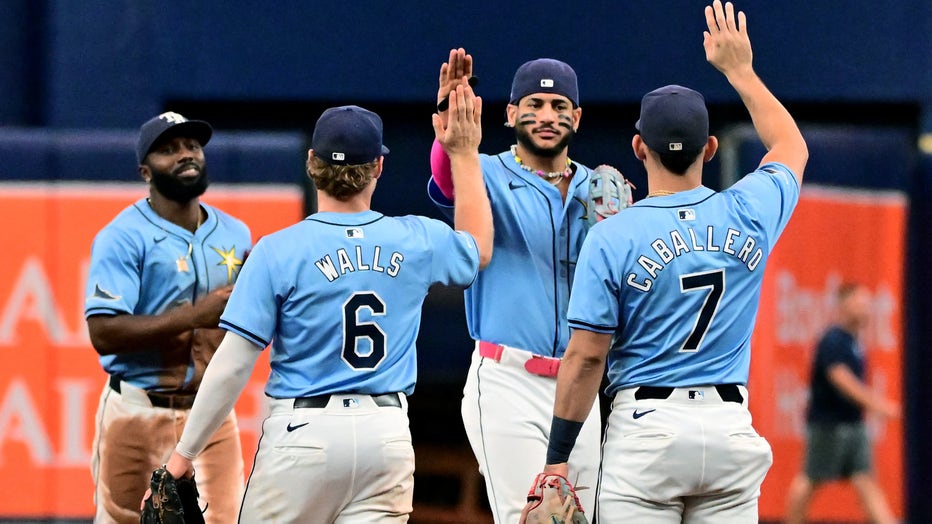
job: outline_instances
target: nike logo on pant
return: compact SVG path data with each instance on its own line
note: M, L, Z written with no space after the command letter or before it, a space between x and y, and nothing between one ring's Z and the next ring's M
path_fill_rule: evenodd
M638 412L638 410L635 410L632 415L634 419L638 419L642 417L647 414L654 412L657 409L649 409L649 410Z
M293 426L289 423L286 428L287 432L291 432L293 431L309 424L309 423L305 422L307 423L298 424Z

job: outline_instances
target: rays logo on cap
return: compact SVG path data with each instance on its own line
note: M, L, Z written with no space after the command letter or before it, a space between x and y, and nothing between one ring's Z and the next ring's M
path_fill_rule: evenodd
M178 124L189 121L188 119L178 113L174 112L166 112L159 115L158 119L159 118L173 124Z
M554 85L554 80L552 79L541 79L540 82L540 86L544 88L552 88Z

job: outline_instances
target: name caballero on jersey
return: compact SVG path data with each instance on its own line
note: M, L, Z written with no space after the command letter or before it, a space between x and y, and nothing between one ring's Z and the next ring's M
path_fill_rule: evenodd
M341 276L358 271L372 271L382 273L395 278L401 269L401 264L404 259L404 255L397 251L392 253L387 259L387 264L383 265L381 246L374 246L370 252L365 253L362 246L356 245L352 255L344 248L338 249L336 253L337 264L334 264L333 258L328 254L314 263L316 266L327 279L332 282Z
M659 237L650 243L654 253L642 254L637 259L638 265L646 271L649 277L640 278L636 272L630 272L626 279L627 285L644 292L651 291L653 282L666 265L684 254L703 252L707 253L720 252L737 258L751 271L755 270L763 258L763 251L758 242L753 237L733 228L717 228L709 224L703 236L701 229L698 234L694 228L686 228L685 235L677 230L669 231L669 238Z

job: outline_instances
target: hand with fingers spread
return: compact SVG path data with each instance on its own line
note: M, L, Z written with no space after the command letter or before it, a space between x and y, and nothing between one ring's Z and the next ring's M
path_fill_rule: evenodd
M445 120L438 114L433 114L433 121L436 138L450 157L460 154L468 154L477 155L482 136L481 125L482 98L476 96L464 77L462 83L453 88L449 94L449 109Z
M445 126L449 107L448 103L451 92L459 85L464 85L469 84L469 80L472 76L473 72L473 59L471 55L466 53L463 48L451 49L448 61L443 63L440 70L438 94L437 96L438 106L438 112L443 120Z
M728 77L733 74L748 73L752 72L752 51L750 42L747 32L746 17L743 11L739 11L736 16L733 4L727 1L723 6L720 0L714 0L713 5L705 7L705 14L708 30L704 32L704 45L707 61Z

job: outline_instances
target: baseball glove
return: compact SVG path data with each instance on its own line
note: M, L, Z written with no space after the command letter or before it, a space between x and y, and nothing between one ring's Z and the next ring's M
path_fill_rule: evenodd
M565 477L556 474L540 473L535 479L532 485L527 498L528 502L521 514L519 524L589 524L584 514L574 488Z
M153 472L150 484L151 496L145 500L141 515L140 524L205 524L204 518L198 502L198 493L194 477L175 479L163 466Z
M590 176L588 206L587 204L589 226L592 226L608 217L617 213L633 204L632 184L616 169L605 164L597 166Z

